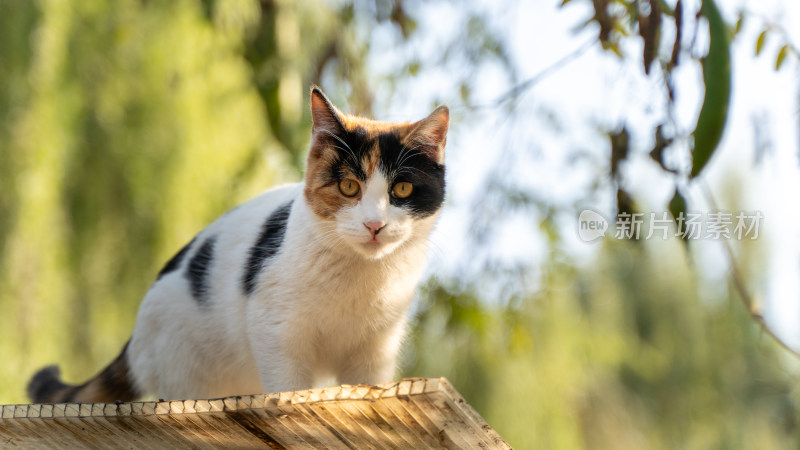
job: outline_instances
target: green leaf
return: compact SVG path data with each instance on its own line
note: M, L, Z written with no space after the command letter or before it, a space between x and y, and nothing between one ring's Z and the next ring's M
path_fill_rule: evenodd
M687 206L686 201L676 186L674 194L668 205L669 210L675 221L677 230L682 236L686 228L685 221ZM678 220L681 216L685 219Z
M468 104L471 93L471 90L469 86L465 83L460 85L460 95L462 102Z
M620 163L626 159L628 155L629 145L629 133L624 125L621 130L615 133L609 133L608 135L610 140L611 148L610 170L612 178L617 176Z
M666 166L664 159L664 150L671 145L674 139L670 138L665 138L663 134L663 124L659 124L656 129L655 138L655 144L653 148L649 153L650 158L658 163L664 171L672 173L677 173L677 171Z
M769 30L765 28L759 35L756 42L755 53L756 56L760 55L760 54L763 49L763 48L767 34Z
M785 61L786 57L791 49L791 47L789 44L785 44L779 51L776 58L775 67L775 71L779 70Z
M630 215L634 214L636 211L633 198L626 191L619 187L616 194L617 206L617 215L625 214Z
M716 5L713 0L703 0L701 12L708 20L710 41L708 54L703 61L703 79L705 87L705 96L694 133L693 162L690 178L697 177L710 159L718 145L725 127L730 99L731 81L730 43L727 28Z
M742 28L744 20L744 14L740 12L736 23L733 32L734 36L739 34Z

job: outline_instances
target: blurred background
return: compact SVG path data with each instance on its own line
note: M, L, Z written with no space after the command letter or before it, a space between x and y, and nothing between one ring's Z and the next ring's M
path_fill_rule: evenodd
M800 444L798 393L800 334L800 214L792 199L800 189L799 6L792 0L551 0L468 2L440 0L288 1L0 0L0 403L25 402L24 386L37 368L58 362L67 382L86 380L115 356L130 336L139 302L165 262L194 235L223 212L277 184L301 179L310 127L308 86L318 83L342 110L386 120L417 120L441 103L450 105L452 118L447 147L448 200L432 242L428 275L419 290L398 376L446 376L489 423L516 448L797 448ZM730 236L676 236L686 230L677 218L731 212ZM580 238L578 215L587 208L610 220L606 236L589 243ZM645 218L640 238L617 236L623 216L639 213ZM759 228L738 239L733 232L737 212L760 217ZM651 212L669 219L668 239L646 236Z

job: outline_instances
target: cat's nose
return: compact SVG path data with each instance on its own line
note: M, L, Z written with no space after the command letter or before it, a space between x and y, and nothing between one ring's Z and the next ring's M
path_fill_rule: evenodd
M386 225L386 223L382 221L368 221L363 223L366 228L369 229L373 236L373 237L377 235Z

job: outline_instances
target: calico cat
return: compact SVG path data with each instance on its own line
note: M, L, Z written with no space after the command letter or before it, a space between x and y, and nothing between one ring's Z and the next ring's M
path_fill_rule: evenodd
M449 119L448 108L441 106L424 119L413 123L380 122L341 113L317 86L311 89L312 130L304 182L274 188L225 214L201 232L166 264L141 304L132 337L115 360L96 376L78 387L62 383L55 365L41 370L30 381L27 394L37 403L129 401L148 394L167 399L202 398L293 390L318 386L331 378L347 384L388 382L395 376L395 361L404 333L406 314L426 261L428 239L442 205L445 192L444 152Z

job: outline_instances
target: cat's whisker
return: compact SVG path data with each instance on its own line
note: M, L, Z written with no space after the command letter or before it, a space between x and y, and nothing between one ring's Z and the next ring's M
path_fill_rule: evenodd
M353 164L359 165L359 160L355 153L349 145L342 139L334 133L326 129L321 130L334 138L344 146L344 148L337 146L333 147L345 152L348 156L349 155L352 160Z
M437 257L444 259L446 256L444 251L439 244L434 241L430 239L428 239L429 248L427 249L435 253Z
M337 250L346 246L346 243L339 233L337 229L329 230L318 236L315 239L325 245L325 251L321 255L326 253L330 253L334 250ZM336 238L331 242L330 237Z
M418 151L415 153L411 153L424 145L423 143L412 148L407 149L398 156L398 167L404 163L413 156L417 156L423 153Z
M396 175L399 175L405 172L411 172L415 171L424 175L425 175L425 172L417 168L408 166L406 167L400 168L396 173Z
M353 164L359 164L358 158L352 150L348 148L346 149L339 146L332 146L335 148L340 150L346 154L348 156L349 156L352 161Z
M352 151L352 150L347 143L338 136L332 132L326 129L323 129L322 131L328 134L337 140L341 143L348 149Z
M422 155L423 153L419 151L413 152L421 146L417 146L412 148L405 152L405 154L401 154L398 158L397 167L403 167L406 162L410 159L416 156Z

